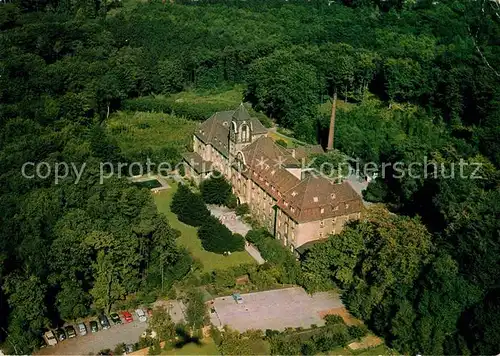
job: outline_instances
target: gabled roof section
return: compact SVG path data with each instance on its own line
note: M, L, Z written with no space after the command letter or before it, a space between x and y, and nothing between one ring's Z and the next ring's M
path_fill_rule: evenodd
M347 215L361 211L362 204L361 200L357 194L347 182L338 184L318 175L309 175L299 183L284 193L282 198L277 204L297 222L303 222L320 220L337 216Z
M252 118L251 117L249 113L243 104L242 102L239 107L235 110L232 116L232 119L238 122L248 121Z
M247 165L251 166L260 163L263 159L269 165L274 166L289 167L300 167L300 162L291 156L289 152L275 143L272 139L266 136L264 136L259 138L251 144L244 148L242 152L244 154Z
M267 130L257 118L251 117L243 104L241 104L235 111L225 111L217 112L205 121L199 125L195 132L195 135L206 144L211 144L218 149L222 153L227 156L228 149L227 144L230 126L233 120L240 122L245 121L249 123L252 129L252 134L256 135L267 133Z
M212 163L208 161L204 161L200 155L194 152L185 152L182 157L185 161L194 169L196 173L201 174L199 173L204 173L211 172L212 170Z
M321 145L307 145L303 146L301 146L294 148L287 149L296 159L301 160L305 158L307 158L312 154L320 154L325 153Z

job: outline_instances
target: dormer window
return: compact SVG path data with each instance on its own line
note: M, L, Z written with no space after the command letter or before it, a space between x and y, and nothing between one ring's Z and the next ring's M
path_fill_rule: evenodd
M334 211L338 211L338 207L339 208L337 205L334 209Z
M336 198L336 196L333 192L330 196L332 200Z
M271 173L272 177L275 173L275 170L272 170Z
M313 197L313 200L316 204L318 201L318 197L314 196L316 197Z
M294 190L291 195L293 196L291 197L295 197L297 194L296 190L295 192Z
M321 214L324 214L324 208L321 208L320 211Z
M349 204L346 203L345 205L345 209L348 209L349 208Z

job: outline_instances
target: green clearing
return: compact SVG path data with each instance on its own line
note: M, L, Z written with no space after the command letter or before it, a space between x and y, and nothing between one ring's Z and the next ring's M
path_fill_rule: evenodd
M233 108L240 104L243 100L244 85L236 85L230 89L224 88L225 89L202 90L195 91L191 90L185 91L171 95L168 99L178 102L186 102L194 104L217 104L226 105L229 107ZM165 97L158 95L157 98L165 98Z
M161 191L153 195L156 204L159 212L164 213L167 217L171 226L181 232L181 236L179 237L177 242L188 249L194 258L198 260L203 264L204 272L210 272L217 269L227 269L242 264L255 263L255 260L245 251L232 253L230 256L225 256L204 250L198 237L196 228L180 222L175 214L171 212L170 207L171 200L177 189L178 184L170 181L171 188L166 190Z
M190 144L196 123L186 119L161 113L135 112L136 113L119 111L111 115L107 122L107 127L108 131L117 141L119 147L125 155L135 154L138 150L143 151L147 149L156 150L160 150L166 147L174 147L179 149L183 149Z
M162 352L163 355L221 355L217 348L212 338L204 338L201 342L201 344L191 343L187 344L180 348L175 348Z

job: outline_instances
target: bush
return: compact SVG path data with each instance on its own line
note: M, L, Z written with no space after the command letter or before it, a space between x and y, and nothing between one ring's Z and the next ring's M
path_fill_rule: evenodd
M204 180L200 185L201 194L205 203L209 204L226 205L232 194L232 189L230 183L218 172L214 172L213 176L208 179Z
M368 331L365 325L353 325L348 327L348 332L351 337L355 339L359 339L367 335Z
M193 226L201 226L211 215L200 195L193 193L186 185L179 185L177 192L174 194L171 205L171 209L178 217L180 221Z
M326 315L325 318L324 317L327 326L331 326L341 324L345 324L345 322L341 316L339 315Z
M242 203L244 204L237 205L235 211L236 211L236 215L241 216L248 214L250 211L249 205L246 203Z
M237 208L238 204L236 195L235 195L231 193L228 197L227 200L225 204L228 208L233 209Z
M246 236L246 240L255 245L260 251L263 258L267 261L277 266L279 266L282 272L279 277L278 282L283 283L295 284L299 282L301 272L300 267L293 253L286 248L267 231L263 228L255 230L250 230Z
M205 250L221 254L228 251L232 252L237 251L243 251L245 244L243 237L238 234L233 235L231 231L224 225L220 223L218 219L212 216L209 216L198 230L198 235Z

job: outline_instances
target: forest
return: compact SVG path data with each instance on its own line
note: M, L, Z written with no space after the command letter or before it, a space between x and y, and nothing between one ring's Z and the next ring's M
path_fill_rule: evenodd
M0 337L4 350L26 354L39 347L44 327L109 308L131 294L154 295L189 273L193 259L174 242L179 232L171 228L166 218L158 213L149 192L129 184L125 179L113 178L99 184L99 162L130 162L152 155L158 160L174 162L185 147L178 145L146 152L122 151L103 125L116 110L164 111L191 120L202 120L218 109L215 105L190 106L153 99L187 90L210 91L242 85L244 98L252 108L301 140L325 145L330 117L328 107L336 96L338 104L334 148L365 163L430 161L447 167L460 160L481 164L481 179L412 176L396 179L389 173L371 182L364 199L383 203L392 213L374 210L369 217L312 249L301 262L301 283L310 291L333 286L341 288L350 311L399 352L429 354L497 354L500 343L500 175L500 4L490 0L332 0L199 0L151 1L81 0L13 0L0 3ZM80 178L72 174L58 184L50 179L26 179L20 174L24 163L39 162L68 162L87 167Z

